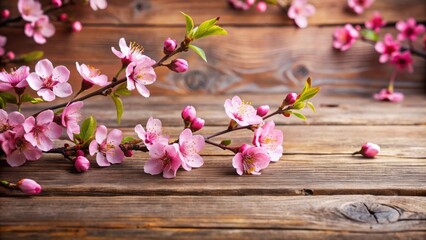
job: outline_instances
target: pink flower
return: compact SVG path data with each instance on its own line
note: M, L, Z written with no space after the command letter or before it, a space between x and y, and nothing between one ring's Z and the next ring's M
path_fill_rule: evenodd
M1 18L6 19L10 17L10 13L9 9L3 9L1 12Z
M41 3L39 1L31 0L19 0L18 3L18 9L21 15L24 20L30 22L34 22L38 19L43 15L43 11L41 7Z
M22 66L17 69L18 70L13 70L9 73L7 73L4 69L0 74L0 91L7 91L13 88L14 88L17 93L22 94L24 90L28 85L28 83L26 79L28 77L30 68L26 66Z
M186 60L182 59L175 59L168 65L169 69L175 72L179 73L183 73L187 71L188 69L188 64Z
M99 166L110 166L110 164L117 164L122 162L124 158L124 154L119 145L121 144L122 138L122 132L117 129L113 129L107 136L107 129L103 124L97 128L95 135L95 140L92 141L89 146L89 152L92 157L96 153L96 161Z
M80 109L83 107L84 103L82 101L78 101L70 104L65 107L62 113L61 119L62 121L62 125L67 128L67 133L70 139L73 140L74 138L73 134L79 134L80 132L80 127L78 123L80 121L81 117Z
M47 59L43 59L38 62L35 67L35 72L31 73L27 78L28 83L31 88L37 92L37 94L47 101L53 101L56 97L54 96L63 97L69 97L72 93L72 89L71 85L67 82L70 75L70 71L64 66L58 66L54 68L51 62Z
M394 102L396 103L401 102L404 100L404 96L402 93L396 92L391 91L387 89L382 89L380 92L373 95L374 99L381 101L387 101Z
M144 55L137 62L133 62L128 65L126 69L127 85L127 90L133 90L136 88L141 95L145 97L149 97L151 92L144 86L152 84L156 81L156 74L152 66L155 64L155 61Z
M402 52L397 51L392 54L390 62L391 64L395 65L398 70L401 71L407 70L409 72L413 72L413 68L412 66L413 62L410 51L406 51Z
M358 154L360 154L367 158L374 158L380 151L380 146L376 144L372 143L367 143L363 145L360 151L353 153L353 155Z
M380 13L376 11L377 12L374 12L373 16L369 21L365 22L366 29L367 28L373 30L376 32L379 32L381 28L382 27L386 25L386 23L383 19L383 18Z
M314 6L310 4L308 4L307 0L293 0L293 1L289 9L287 14L289 18L294 20L297 26L301 28L304 28L308 26L307 17L308 17L314 14L316 10Z
M347 2L349 7L356 13L358 14L362 14L365 9L370 7L373 4L374 0L348 0Z
M62 5L62 0L52 0L51 2L53 6L57 7L61 7Z
M176 173L178 169L181 165L181 160L179 157L178 148L178 144L168 145L164 145L158 142L153 144L149 150L150 160L147 161L144 166L144 172L152 175L156 175L162 173L164 178L172 178L176 177Z
M117 50L113 47L111 48L113 53L118 57L121 59L123 65L126 66L130 64L132 62L137 62L143 58L146 57L141 53L143 52L143 48L136 43L132 41L128 47L124 38L120 38L119 42L120 50L120 51Z
M163 136L162 135L162 125L161 120L150 117L148 121L147 120L146 130L139 124L135 126L135 131L140 139L143 140L144 144L146 145L148 149L154 144L158 142L159 142L164 145L168 145L168 138Z
M49 18L45 15L43 15L35 21L30 23L26 23L25 26L25 35L29 37L33 37L35 42L39 44L43 44L46 43L46 38L52 37L55 33L55 29L54 24L50 23Z
M71 27L73 32L79 32L81 31L83 27L81 22L79 21L74 21L73 23L72 21Z
M204 119L198 117L194 119L191 123L191 124L190 128L192 132L195 132L200 130L204 127L205 121Z
M272 162L276 162L281 158L283 151L282 143L283 141L283 134L281 130L275 129L275 123L272 121L266 123L257 129L254 134L253 143L255 146L264 148L270 157Z
M75 159L74 166L77 172L87 172L90 167L90 163L88 159L86 157L82 156L79 156Z
M94 85L103 86L109 85L108 84L108 77L100 72L100 70L93 67L93 66L82 64L80 66L78 62L76 62L76 68L79 73L83 78L83 80L87 86L86 90L88 88L89 88Z
M56 139L60 137L62 133L62 129L57 123L53 122L54 114L52 110L46 110L37 115L36 119L32 116L28 117L23 124L25 132L25 139L30 142L33 146L38 148L43 151L48 151L53 148L53 144L52 139Z
M197 168L202 166L204 162L202 158L198 153L203 149L205 144L204 137L200 135L193 135L191 129L186 129L179 135L179 156L182 162L182 166L185 170L190 171L192 167Z
M337 28L334 33L333 36L333 47L340 50L341 51L345 51L349 49L356 41L359 36L359 32L350 24L346 24L343 28Z
M0 56L2 56L6 53L5 52L4 46L5 46L7 41L7 37L0 35Z
M397 22L396 27L398 31L401 31L398 35L398 40L403 41L401 40L407 39L411 41L415 41L418 35L420 35L425 32L425 26L421 24L417 24L415 19L414 18L410 18L405 21L401 21Z
M392 38L392 34L388 33L384 36L384 41L380 41L375 44L375 50L381 54L379 60L380 63L384 63L388 61L391 57L393 53L399 51L400 47L400 43Z
M233 166L236 170L239 175L243 175L244 172L248 174L259 175L261 174L260 171L268 166L270 162L270 158L264 148L259 147L255 147L247 145L245 146L243 145L240 150L233 158Z
M226 100L224 105L226 113L230 118L234 120L241 126L246 126L254 124L259 124L263 122L263 121L262 117L258 116L254 107L248 104L242 102L242 101L238 96L234 96L232 99L228 99Z
M18 112L16 112L16 111L9 114L5 111L2 109L0 109L0 136L4 133L5 132L11 130L12 130L16 127L23 124L25 120L25 116ZM0 141L2 141L1 138L1 136L0 139Z
M38 183L31 179L21 179L17 184L17 185L22 192L26 194L33 195L40 194L42 190L41 186Z
M88 0L90 1L90 5L93 10L96 11L99 9L103 9L107 8L107 1L105 0Z
M238 10L248 10L254 3L254 1L250 0L245 0L247 1L241 0L228 0L228 1L231 5L233 7Z
M265 2L261 1L259 2L258 2L256 6L256 10L259 12L263 12L262 13L266 11L267 9L267 4Z

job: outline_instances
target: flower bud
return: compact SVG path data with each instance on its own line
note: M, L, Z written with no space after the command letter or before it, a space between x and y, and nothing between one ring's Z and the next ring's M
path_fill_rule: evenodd
M74 21L72 24L72 31L75 32L80 32L82 29L82 25L80 21Z
M194 107L192 106L186 106L182 111L181 115L183 120L191 122L196 118L196 111Z
M38 183L31 179L21 179L17 184L17 185L22 192L26 194L33 195L35 195L41 193L42 189L40 185Z
M203 128L205 123L205 120L200 118L195 118L192 122L190 127L192 132L195 132Z
M85 155L84 151L83 151L79 149L79 150L76 151L76 156L84 156Z
M177 44L176 40L169 38L168 38L164 41L164 45L163 50L165 54L169 54L171 53L176 49L177 45Z
M133 150L129 150L125 149L123 152L126 158L127 157L132 157L133 155Z
M255 1L256 0L246 0L246 4L250 6L254 5Z
M268 105L261 105L263 106L259 106L257 109L257 114L258 116L263 117L268 113L270 109Z
M239 151L240 152L242 152L246 149L250 147L250 145L246 144L244 144L240 146Z
M6 19L10 17L10 11L7 9L3 9L1 12L1 18Z
M79 156L75 159L74 166L77 172L84 172L88 171L89 167L90 167L90 163L88 159L86 157L82 156Z
M291 113L287 111L284 111L283 114L283 116L288 117L292 116L291 115Z
M188 69L188 64L186 60L182 59L176 59L172 61L171 64L168 65L169 69L175 72L182 73L187 71Z
M62 0L52 0L52 5L56 7L61 7L62 5Z
M66 13L62 13L58 16L58 20L64 22L68 19L68 15Z
M380 152L380 148L379 145L372 143L367 143L363 145L360 151L353 154L361 153L360 154L367 158L373 158Z
M6 57L11 60L15 59L16 56L15 56L14 52L10 51L9 50L6 54Z
M289 105L295 103L295 100L296 102L298 96L297 94L293 92L294 93L291 93L287 94L287 95L284 101L285 101L286 105Z
M259 12L265 12L267 9L267 4L264 2L259 2L256 6L256 10Z

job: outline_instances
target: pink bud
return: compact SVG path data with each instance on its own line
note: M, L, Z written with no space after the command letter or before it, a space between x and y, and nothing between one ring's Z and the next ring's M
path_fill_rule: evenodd
M56 7L61 7L62 5L62 0L52 0L52 5Z
M246 4L250 6L254 5L255 1L256 0L246 0Z
M76 155L79 156L84 156L85 155L84 151L83 151L79 149L79 150L76 151Z
M285 101L286 104L291 104L295 103L295 102L297 99L298 95L295 93L289 93L286 97L284 101Z
M9 50L6 54L6 57L11 60L15 59L16 56L15 56L14 52L10 51Z
M75 32L80 32L82 29L82 25L80 21L74 21L72 24L72 31Z
M194 107L192 106L186 106L182 111L181 115L183 120L191 122L196 118L196 111Z
M373 158L380 152L380 148L379 145L372 143L367 143L363 145L360 151L354 154L361 153L364 157L369 158Z
M259 106L257 109L257 115L261 117L265 116L269 111L270 109L268 105L261 105L263 106Z
M89 167L90 167L90 163L88 159L86 157L82 156L79 156L75 159L74 166L77 172L84 172L88 171Z
M267 9L267 4L264 2L259 2L256 6L256 10L259 12L265 12Z
M123 152L126 157L132 157L133 155L133 150L129 150L125 149Z
M1 13L1 17L5 19L9 18L10 16L10 11L7 9L3 9Z
M239 151L240 152L242 152L246 149L250 147L250 145L246 144L244 144L240 146Z
M68 15L66 13L62 13L58 16L58 20L63 22L67 20L68 19Z
M169 69L175 72L182 73L187 71L188 69L188 64L186 60L182 59L176 59L172 61L170 65L169 63Z
M169 54L171 53L176 49L177 45L177 44L176 40L169 38L168 38L164 41L164 45L163 50L165 54Z
M33 195L35 195L41 193L42 189L40 185L38 183L31 179L21 179L17 184L17 185L22 192L26 194Z
M197 118L194 119L191 124L191 128L192 132L195 132L203 128L205 123L205 120L197 117Z

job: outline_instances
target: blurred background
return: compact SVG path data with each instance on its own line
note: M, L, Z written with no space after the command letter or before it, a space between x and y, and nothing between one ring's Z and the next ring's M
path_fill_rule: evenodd
M395 36L397 31L393 25L398 21L413 17L419 22L426 22L426 0L378 0L361 15L357 15L348 10L346 1L326 0L309 0L316 8L316 13L308 19L310 25L305 29L298 29L281 9L271 5L265 13L260 13L253 9L246 11L239 11L230 7L227 0L108 0L108 7L104 10L93 11L88 5L71 6L67 11L71 19L82 21L83 29L80 33L71 33L70 29L62 24L55 23L57 33L44 45L38 45L32 39L25 36L22 25L0 29L0 34L8 37L7 49L20 53L36 50L44 50L46 58L50 59L55 65L65 64L72 72L71 79L75 85L81 81L75 69L75 62L88 64L100 69L104 73L112 77L121 66L120 62L111 51L111 46L118 48L118 40L123 36L127 42L136 41L145 48L145 54L158 61L163 55L162 50L163 41L168 37L181 41L185 34L183 11L193 17L196 24L207 19L220 16L219 24L230 32L228 36L216 36L199 40L196 44L206 51L208 63L206 63L193 52L184 53L178 57L188 59L190 70L183 74L174 73L165 68L157 68L157 82L149 87L152 95L210 94L250 92L261 93L285 93L291 90L300 89L308 76L312 77L315 85L320 85L325 92L364 94L368 96L386 86L393 68L387 64L379 64L378 59L379 55L368 43L358 42L347 52L340 52L332 48L332 34L336 28L348 23L361 24L372 17L374 11L379 11L388 23L382 32L391 32ZM415 91L424 91L426 79L426 65L423 59L414 56L414 73L398 74L395 88L405 93ZM10 9L12 17L18 14L15 0L0 0L0 7ZM423 48L423 41L419 41L418 47Z

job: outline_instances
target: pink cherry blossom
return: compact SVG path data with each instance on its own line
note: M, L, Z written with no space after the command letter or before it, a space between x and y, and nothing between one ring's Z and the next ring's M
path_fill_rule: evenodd
M107 8L107 1L105 0L89 0L90 2L90 7L95 11L97 11L99 9L103 9Z
M416 20L414 18L410 18L405 21L401 21L397 22L396 27L399 32L398 36L398 40L403 41L401 40L407 39L411 41L415 41L417 37L418 36L419 36L425 32L425 26L422 24L417 24Z
M281 130L275 129L275 123L272 121L270 121L261 126L256 130L254 134L253 143L255 146L264 148L270 157L272 162L276 162L281 158L283 151L282 143L283 141L283 134Z
M260 147L255 147L247 145L246 147L241 147L241 150L233 158L233 166L236 170L239 175L243 175L244 173L256 175L261 175L260 171L268 166L270 162L270 158L265 149Z
M54 68L51 62L47 59L43 59L38 62L35 67L35 72L31 73L27 78L28 83L31 88L37 92L37 94L47 101L53 101L56 97L54 96L63 97L69 97L72 93L72 89L71 85L67 82L70 75L70 71L64 66L58 66Z
M138 136L143 142L147 147L149 150L151 146L157 142L159 142L164 145L168 145L168 138L163 136L162 135L162 125L161 120L150 117L147 122L146 129L146 131L141 125L141 124L136 125L135 130Z
M156 175L162 173L164 178L172 178L176 177L176 173L181 165L181 160L179 156L178 149L179 148L177 144L169 145L164 145L158 142L152 145L149 151L150 160L147 161L144 166L144 172L152 175Z
M294 20L297 26L301 28L305 28L308 26L307 17L308 17L314 14L316 10L314 6L310 4L308 4L307 0L293 0L293 1L289 9L287 14L289 18Z
M95 136L95 140L92 141L89 146L89 152L92 157L96 153L96 161L99 166L108 166L111 164L117 164L122 162L124 158L124 154L119 145L121 144L122 138L122 132L117 129L113 129L107 136L107 129L103 124L97 128Z
M359 36L359 32L350 24L346 24L343 28L337 28L334 33L333 36L333 47L340 50L341 51L345 51L349 49L356 41Z
M55 33L55 29L54 25L50 22L48 16L44 15L43 15L35 21L30 23L26 23L25 26L25 35L29 37L33 37L35 42L39 44L43 44L46 43L46 38L52 37Z
M268 6L267 5L265 2L261 1L259 1L256 6L256 10L259 12L263 12L262 13L266 11Z
M197 168L202 166L204 162L202 158L198 153L203 149L205 144L204 137L200 135L193 135L191 130L187 128L179 135L179 156L182 162L182 167L188 171L192 169L192 167Z
M84 64L79 65L78 61L77 63L76 61L76 68L79 73L83 78L83 82L84 80L90 87L94 85L103 86L109 85L108 84L108 77L100 72L100 70L95 68L92 66Z
M34 22L38 19L43 15L43 11L41 7L41 3L39 1L33 0L19 0L18 3L18 9L21 15L24 20L30 22Z
M400 50L400 44L397 40L393 40L392 34L388 33L384 36L384 40L380 41L375 44L375 50L381 54L379 60L380 63L384 63L390 60L392 54Z
M5 52L4 46L5 46L7 41L7 37L0 35L0 56L2 56L6 53Z
M242 102L242 101L238 96L234 96L232 99L228 99L226 100L224 105L226 113L230 118L234 120L241 126L246 126L254 124L259 124L263 122L263 121L262 117L261 117L256 114L257 112L255 108L249 104Z
M378 93L376 93L373 95L374 99L381 101L387 101L394 102L396 103L401 102L404 100L404 96L402 93L398 92L390 91L389 89L385 88Z
M349 7L356 13L358 14L362 14L364 11L364 10L368 8L373 4L374 0L348 0L347 2Z
M62 133L62 129L57 123L53 122L54 118L54 114L52 110L46 110L37 115L36 119L32 116L28 117L23 124L25 132L25 139L30 142L33 146L38 148L43 151L48 151L53 148L53 144L52 139L56 139L60 137Z
M396 66L397 69L402 72L402 71L406 70L409 72L413 72L413 65L412 67L413 61L410 51L406 51L402 52L397 51L393 53L391 57L390 63Z
M16 127L23 124L25 120L25 116L20 113L15 111L16 112L12 112L9 114L5 111L2 109L0 109L0 141L2 141L1 136L1 135L7 131L12 130Z
M66 127L67 131L67 133L70 139L73 140L74 138L73 134L79 134L80 132L80 127L78 123L80 121L81 117L80 109L83 107L84 103L82 101L78 101L70 104L65 107L62 113L61 122L62 122L62 126Z
M21 66L19 68L8 73L4 70L0 73L0 91L7 91L13 88L14 88L17 93L22 94L24 90L28 85L28 83L26 79L28 77L30 68L26 66Z
M376 32L379 32L382 27L386 25L386 23L383 19L383 18L380 13L376 11L377 12L374 12L373 16L369 21L365 22L366 29L367 28L373 30Z
M145 97L149 97L151 92L144 86L152 84L156 81L156 74L152 66L155 64L155 61L144 55L137 62L133 62L128 65L126 69L127 85L127 90L133 90L136 88L141 95Z
M33 195L40 194L42 190L42 188L38 183L31 179L21 179L17 184L18 188L24 193L26 194Z
M113 53L118 57L121 59L123 65L126 66L133 62L137 62L143 58L144 58L144 55L142 54L143 50L143 48L136 43L132 41L128 47L124 38L120 38L119 42L120 50L120 51L117 50L113 47L111 48Z
M231 5L233 7L238 10L244 10L244 11L249 9L254 3L254 1L248 0L247 1L241 0L228 0L228 1Z

